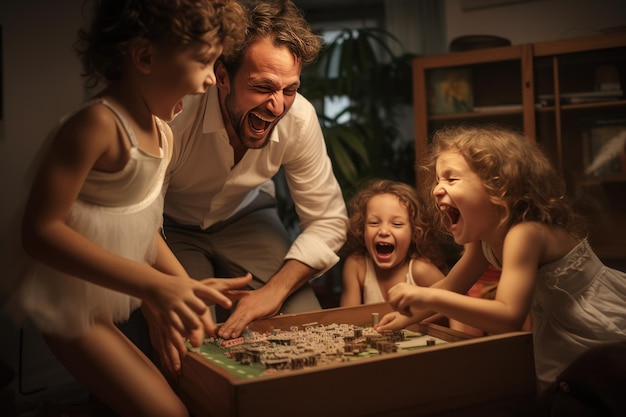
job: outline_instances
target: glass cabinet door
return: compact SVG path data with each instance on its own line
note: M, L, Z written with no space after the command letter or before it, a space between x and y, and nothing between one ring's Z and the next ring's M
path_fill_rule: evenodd
M608 47L583 49L573 46L574 51L569 51L565 43L564 51L553 50L542 54L542 47L536 47L534 64L536 139L549 155L566 181L569 193L576 203L577 208L588 218L589 236L592 246L600 257L608 261L619 258L626 258L626 184L626 100L624 94L626 83L626 34L623 39Z

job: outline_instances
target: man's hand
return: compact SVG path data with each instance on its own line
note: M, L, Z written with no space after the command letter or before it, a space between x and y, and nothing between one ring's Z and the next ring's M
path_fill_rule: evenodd
M239 337L243 330L253 321L257 319L272 317L278 313L283 303L283 299L275 294L268 286L253 291L249 291L241 297L236 305L235 309L227 320L218 331L218 335L223 338L227 339Z
M256 290L246 292L239 300L229 318L218 331L219 336L226 339L239 337L243 330L254 320L271 317L278 313L287 297L315 276L319 271L304 264L294 259L288 259L281 268L263 287ZM238 291L237 296L244 292Z

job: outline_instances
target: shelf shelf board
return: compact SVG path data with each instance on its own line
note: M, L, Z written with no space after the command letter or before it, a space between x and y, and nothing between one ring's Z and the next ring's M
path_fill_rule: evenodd
M559 108L563 111L584 109L595 108L604 108L626 106L626 100L617 100L613 101L591 102L587 103L567 104L562 104ZM536 105L536 110L540 112L555 112L555 106L545 106Z
M523 113L523 109L517 106L513 107L503 106L499 109L496 108L500 106L492 106L494 107L489 109L483 108L482 110L470 112L464 112L435 115L428 115L428 121L456 120L454 119L466 119L470 118L474 119L491 117L496 116L504 116L517 114L522 115Z

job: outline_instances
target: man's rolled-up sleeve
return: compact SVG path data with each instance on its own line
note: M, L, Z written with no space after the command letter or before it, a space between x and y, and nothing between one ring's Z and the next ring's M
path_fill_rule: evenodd
M295 113L289 130L280 133L281 137L288 134L289 140L294 142L287 153L284 164L287 182L300 222L301 232L295 240L284 259L294 259L320 271L318 276L327 271L339 261L337 253L346 240L347 218L345 202L339 185L334 175L331 161L328 156L325 141L313 106L301 96L297 98L301 105Z

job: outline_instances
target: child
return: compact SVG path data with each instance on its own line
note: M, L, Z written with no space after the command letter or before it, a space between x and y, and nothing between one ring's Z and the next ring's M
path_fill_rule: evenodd
M565 197L565 187L549 161L531 141L510 131L492 128L451 128L435 133L429 171L436 176L433 190L434 202L439 207L441 224L466 251L446 277L432 288L421 288L399 284L389 291L390 302L397 311L382 318L378 329L397 328L416 322L433 310L491 333L498 333L519 330L530 310L534 343L536 370L541 388L545 387L575 358L588 349L604 343L626 339L626 274L606 267L593 252L579 227L581 221L573 212ZM502 270L494 301L462 295L481 275L490 263Z
M350 214L348 235L345 248L349 255L345 261L343 269L343 287L340 302L342 307L388 301L388 290L395 284L404 282L410 285L429 286L443 278L443 274L434 262L440 259L436 243L430 239L429 227L423 218L423 210L416 190L406 184L388 180L376 180L357 194L350 202Z
M212 66L223 50L239 40L244 16L239 5L231 0L197 0L193 1L147 0L116 2L103 0L98 3L90 31L80 31L78 51L88 79L107 83L104 90L62 121L36 175L24 213L22 229L22 245L32 258L14 288L10 302L14 315L31 319L40 330L51 350L76 378L121 416L188 416L187 410L158 369L113 324L124 320L140 305L163 325L182 355L184 351L183 337L196 346L202 342L204 333L215 334L216 326L205 303L216 303L228 307L238 288L249 283L251 276L230 280L211 279L201 282L189 278L159 234L162 217L162 183L173 145L171 131L166 123L179 111L182 96L202 92L216 81Z

